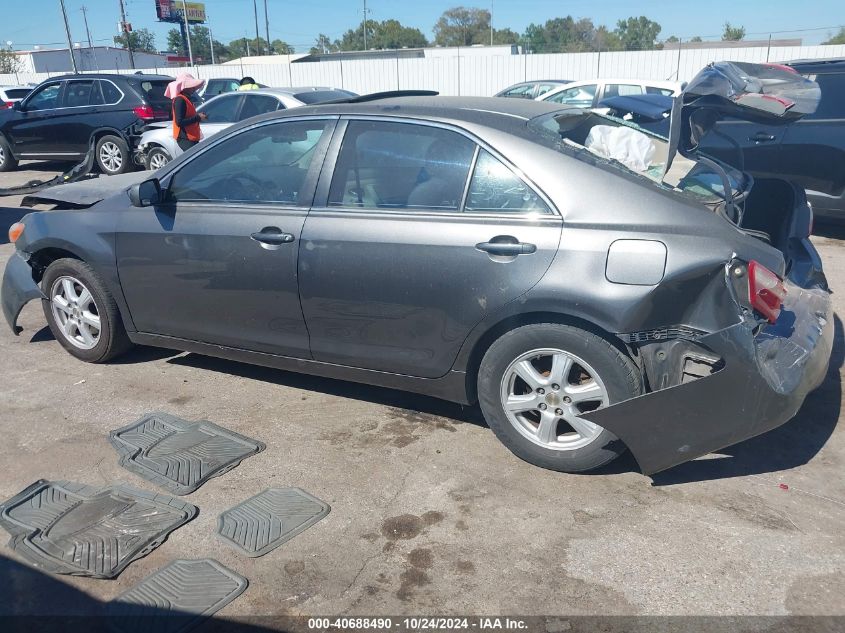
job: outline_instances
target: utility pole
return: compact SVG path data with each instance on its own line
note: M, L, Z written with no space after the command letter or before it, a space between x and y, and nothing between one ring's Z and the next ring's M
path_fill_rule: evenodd
M78 71L73 49L72 39L69 27L66 10L64 4L64 0L59 0L64 22L68 45L69 54L71 58L72 66L74 74L78 74Z
M368 12L366 0L363 0L363 48L366 52L367 48L367 16Z
M494 31L493 22L493 9L494 7L493 0L491 0L490 7L491 5L490 14L490 46L493 46Z
M130 65L132 69L135 69L135 64L130 31L129 26L126 20L124 0L119 0L121 15L121 29L126 39L127 49L128 49Z
M256 45L258 49L258 55L261 55L261 50L259 30L258 21L257 4L257 0L253 0L254 8L255 27L256 39Z
M214 51L213 47L214 43L212 31L210 26L208 27L209 35L209 43L211 54L211 64L214 65L215 63Z
M267 0L264 0L265 24L265 30L267 42L268 50L268 54L272 54L272 50L269 29L269 18L267 6Z
M87 7L83 6L81 8L83 15L86 32L90 51L93 57L95 65L96 70L99 71L99 66L96 54L92 42L91 34L87 20Z
M194 67L194 61L192 51L190 31L188 19L188 14L185 0L182 0L183 16L183 20L185 28L187 45L188 46L189 62L190 67Z

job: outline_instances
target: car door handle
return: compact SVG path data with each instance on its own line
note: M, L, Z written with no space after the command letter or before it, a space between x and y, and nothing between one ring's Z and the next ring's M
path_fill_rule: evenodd
M537 248L535 244L516 242L483 242L476 244L475 248L493 255L508 256L514 256L524 254L530 254L536 252Z
M280 245L293 242L295 238L292 234L282 232L278 230L266 229L259 232L255 232L250 235L251 239L263 244L274 245Z
M777 136L763 132L759 132L754 135L748 138L748 140L754 142L759 143L770 142L775 140Z

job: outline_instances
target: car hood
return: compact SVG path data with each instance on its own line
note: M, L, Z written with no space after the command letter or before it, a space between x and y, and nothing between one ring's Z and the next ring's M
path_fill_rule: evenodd
M113 176L104 176L80 182L56 185L25 197L20 205L30 207L40 204L55 204L63 208L85 208L90 207L104 199L127 189L133 185L149 178L151 174L147 171L141 171Z
M768 124L788 124L816 111L822 93L817 83L806 78L786 66L723 61L709 64L692 79L672 105L669 141L669 153L666 168L668 170L676 153L695 156L700 141L719 120L728 117Z

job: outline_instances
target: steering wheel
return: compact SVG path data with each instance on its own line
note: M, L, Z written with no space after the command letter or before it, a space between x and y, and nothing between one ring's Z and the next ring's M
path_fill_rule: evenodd
M225 185L227 189L227 199L244 200L260 200L264 198L263 194L267 188L267 183L249 173L240 173L225 180ZM232 198L233 193L236 197Z

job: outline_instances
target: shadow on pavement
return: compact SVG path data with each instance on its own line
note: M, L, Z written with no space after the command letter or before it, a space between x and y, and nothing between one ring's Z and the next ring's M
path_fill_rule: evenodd
M106 611L108 604L101 601L50 575L0 555L0 578L3 578L5 588L0 610L0 628L6 633L28 633L84 631L90 633L109 631L129 632L181 630L197 617L193 614L175 609L163 609L134 606L130 618L109 617ZM201 629L205 631L233 631L237 633L258 633L274 630L250 623L227 620L205 620Z
M827 375L822 385L809 395L795 417L785 424L764 434L718 451L725 458L701 459L685 463L652 476L654 486L658 486L759 474L789 469L808 463L824 446L832 434L839 420L842 393L840 370L845 360L845 341L842 322L837 314L834 319L834 343Z
M340 380L313 376L226 360L191 353L172 358L167 362L229 374L269 383L389 406L417 411L451 419L457 422L466 422L482 426L487 426L477 406L469 407L427 396Z

